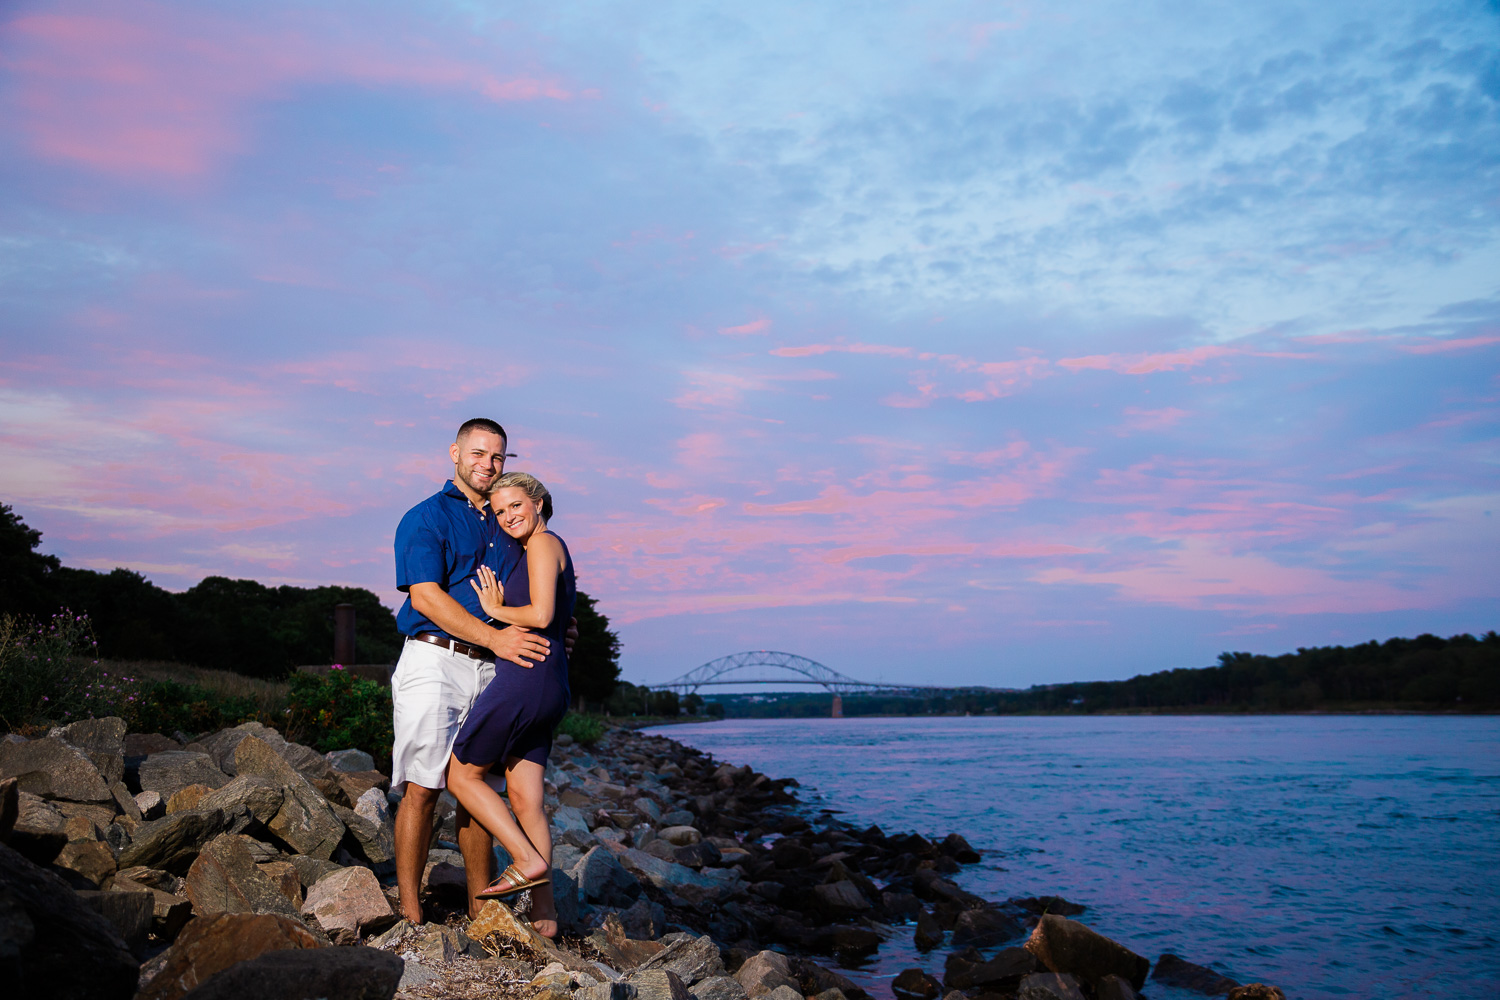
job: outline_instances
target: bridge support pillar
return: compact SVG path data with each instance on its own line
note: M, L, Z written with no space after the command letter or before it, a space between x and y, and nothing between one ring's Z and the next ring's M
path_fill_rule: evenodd
M843 705L841 695L837 694L833 694L831 718L843 718Z

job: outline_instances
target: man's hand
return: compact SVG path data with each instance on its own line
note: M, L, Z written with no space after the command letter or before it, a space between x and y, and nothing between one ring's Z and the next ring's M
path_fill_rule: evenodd
M521 627L510 627L496 632L496 638L490 642L489 647L499 659L504 659L526 668L531 668L534 664L528 661L539 661L545 658L550 647L549 641L543 636Z
M564 642L566 655L571 659L575 644L580 634L576 617L570 619L570 624L568 629L565 634Z

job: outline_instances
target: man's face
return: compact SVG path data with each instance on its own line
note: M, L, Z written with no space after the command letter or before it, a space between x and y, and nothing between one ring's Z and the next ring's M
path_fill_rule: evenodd
M455 465L455 477L481 497L489 492L497 478L502 474L505 460L506 440L500 435L476 428L454 443L449 450Z

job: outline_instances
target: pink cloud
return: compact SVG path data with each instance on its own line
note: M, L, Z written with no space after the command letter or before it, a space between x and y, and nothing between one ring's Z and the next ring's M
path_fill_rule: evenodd
M1207 345L1189 349L1167 352L1139 354L1109 354L1060 359L1056 364L1071 371L1087 370L1106 370L1126 374L1145 374L1197 366L1215 358L1243 353L1239 350L1217 345Z
M133 0L74 6L70 12L18 16L2 26L7 42L0 64L13 75L10 97L31 150L38 156L117 175L185 178L204 174L248 145L246 113L254 102L284 99L290 89L303 84L350 81L371 86L402 86L473 93L490 102L565 101L578 95L555 79L518 70L508 75L491 67L507 60L492 53L453 51L463 46L412 36L403 31L350 30L350 22L312 14L292 18L278 30L257 30L239 19ZM402 38L394 46L381 36Z
M1465 338L1437 339L1416 343L1400 344L1400 349L1409 353L1422 355L1472 349L1500 343L1500 334L1489 334Z
M1136 407L1125 407L1124 414L1126 418L1124 427L1128 430L1139 431L1150 431L1170 428L1189 415L1189 411L1173 407L1154 410L1149 410Z
M761 318L738 326L722 327L717 331L721 334L734 336L766 333L772 327L772 321L766 318Z

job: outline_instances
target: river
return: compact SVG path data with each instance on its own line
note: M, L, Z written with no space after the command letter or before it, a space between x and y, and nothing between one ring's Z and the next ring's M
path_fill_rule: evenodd
M1238 979L1274 983L1292 1000L1356 997L1500 997L1500 718L1412 716L1088 716L743 720L664 727L657 731L723 760L801 782L803 801L859 824L939 836L957 830L985 855L956 878L969 891L994 899L1053 894L1090 907L1080 919L1153 961L1166 951ZM871 988L906 966L919 965L941 977L944 948L922 957L903 928L869 966L851 972ZM1148 981L1146 995L1159 1000L1193 997Z

